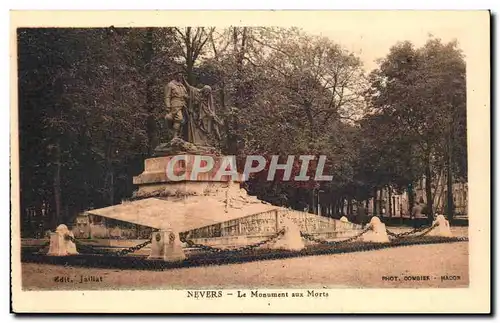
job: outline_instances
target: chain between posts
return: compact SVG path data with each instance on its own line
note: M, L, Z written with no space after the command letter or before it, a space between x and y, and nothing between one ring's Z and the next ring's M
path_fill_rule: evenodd
M41 253L45 251L45 247L46 249L50 244L50 240L46 242L41 245L36 253Z
M123 256L134 252L139 250L143 248L151 243L151 239L150 239L135 246L129 247L130 248L125 248L115 252L108 252L97 249L89 245L84 244L73 237L66 234L65 239L66 239L71 241L83 249L86 249L91 252L98 254L117 256Z
M265 244L273 242L285 233L284 229L264 240L250 245L244 246L238 248L230 249L219 248L208 246L201 244L196 244L190 240L180 240L183 242L187 243L189 247L202 249L204 251L221 253L224 252L237 252L254 249L259 247ZM117 256L124 256L128 254L139 250L143 248L152 242L150 239L135 246L127 248L114 252L107 252L93 247L89 245L85 244L71 236L67 235L66 234L65 239L70 240L82 249L86 249L92 253L97 254Z
M132 253L141 249L150 244L153 241L150 239L148 240L135 246L120 250L114 253L115 256L122 256L127 254Z
M418 236L423 236L427 234L433 229L439 225L439 222L435 222L432 226L428 227L424 227L416 228L412 230L405 232L397 234L387 229L386 230L387 234L391 237L395 239L397 239L407 237L416 233L424 232Z
M227 248L218 248L205 245L201 244L197 244L190 240L182 239L181 242L187 243L189 247L194 248L198 248L208 252L219 253L226 253L230 252L232 253L244 251L254 249L259 247L265 244L274 242L276 240L285 233L284 228L273 235L262 241L249 245L231 249Z
M322 244L333 245L337 245L351 242L359 238L373 228L369 224L365 229L358 234L347 239L339 241L329 241L321 239L315 238L312 235L301 232L301 237L302 237L310 241Z
M22 258L23 262L60 265L66 266L70 265L97 268L107 268L153 270L164 270L178 268L248 262L254 261L329 254L340 254L352 252L368 251L389 248L426 244L469 241L467 237L457 237L453 238L443 237L420 236L408 237L408 239L396 239L386 243L356 243L350 244L346 243L362 235L361 233L346 240L335 242L338 246L327 248L321 245L311 246L301 251L276 250L272 251L258 249L249 254L243 253L237 254L236 252L246 249L250 249L257 245L261 245L276 239L284 233L280 232L261 242L235 249L227 249L211 248L217 250L221 250L220 253L213 253L209 255L201 254L192 254L186 260L178 262L167 262L160 260L148 260L142 257L125 256L126 251L137 250L150 242L149 240L134 247L124 249L121 257L116 257L117 253L104 253L99 250L102 255L92 254L85 254L62 257L53 257L40 254L23 253ZM80 241L75 240L80 246L84 246L90 249L95 249L80 243Z
M198 248L206 252L226 255L235 254L239 252L254 249L268 243L272 243L284 234L284 229L262 241L237 248L230 249L218 248L194 243L190 240L181 239L181 241L187 243L188 247ZM141 249L151 243L151 239L129 248L122 249L116 252L110 252L104 251L83 243L71 236L67 235L65 239L70 240L76 244L81 249L85 249L94 254L106 256L113 256L118 258ZM300 232L301 236L308 240L322 244L334 246L345 245L359 238L373 228L369 225L358 234L347 239L339 241L328 241L315 238L311 235ZM389 235L394 238L404 237L411 238L423 237L434 228L440 224L437 223L431 226L419 228L406 232L400 234L396 234L387 230ZM421 243L416 243L410 239L390 239L398 246L411 245ZM354 250L372 250L371 246L354 246ZM450 240L450 242L457 241L468 241L468 237L458 237ZM48 247L49 241L42 246L42 249ZM416 233L422 234L409 236Z

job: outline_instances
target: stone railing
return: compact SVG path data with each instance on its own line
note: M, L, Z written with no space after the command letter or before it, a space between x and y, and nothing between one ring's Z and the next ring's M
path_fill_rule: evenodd
M354 234L362 230L362 226L352 223L338 220L300 211L284 209L277 209L268 211L203 227L182 233L181 236L186 237L198 243L215 244L225 240L227 244L233 244L238 245L240 241L257 240L275 234L279 229L283 223L283 219L288 219L297 225L301 232L327 239L333 239L347 237Z

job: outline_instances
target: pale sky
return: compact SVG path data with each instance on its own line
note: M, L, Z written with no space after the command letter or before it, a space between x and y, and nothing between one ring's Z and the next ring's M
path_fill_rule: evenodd
M417 47L423 46L429 38L428 34L432 34L434 37L439 38L444 42L448 42L457 39L460 47L460 38L449 32L430 28L414 29L402 29L395 32L388 33L378 30L366 30L360 31L352 30L348 31L318 30L314 29L310 30L304 28L305 32L325 36L340 44L346 49L352 52L361 59L366 71L370 71L377 67L376 59L385 57L388 54L391 47L400 41L411 41Z
M474 36L471 32L473 25L477 20L477 15L465 12L400 12L394 12L381 13L371 12L358 12L351 15L340 15L331 20L328 24L320 24L314 20L302 21L299 25L305 32L325 36L340 44L345 48L355 53L362 60L366 70L370 71L377 66L375 60L386 56L390 48L399 41L409 40L418 47L422 46L429 38L429 33L447 43L457 38L459 46L467 57L467 49L471 50L473 47L463 45L469 45Z

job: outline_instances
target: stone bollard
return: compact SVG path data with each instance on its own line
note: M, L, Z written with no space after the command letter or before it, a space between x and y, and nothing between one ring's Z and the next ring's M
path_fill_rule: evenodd
M75 243L72 241L66 238L66 236L70 236L70 237L74 238L74 234L68 229L66 225L62 224L57 227L55 232L50 232L50 242L49 249L46 255L53 256L61 256L74 255L78 254Z
M151 246L151 251L150 255L147 259L160 259L166 261L180 261L186 259L182 246L182 244L179 238L178 234L171 230L167 229L152 233Z
M340 221L345 223L349 223L349 221L347 217L343 216L340 218Z
M280 237L278 239L271 247L271 249L277 249L295 251L299 251L305 249L305 244L301 236L300 232L300 228L290 219L285 217L280 220L279 230L283 229L285 230L284 234Z
M454 236L453 235L449 226L449 222L445 219L444 215L437 215L436 219L437 220L433 221L433 225L437 224L437 226L430 231L425 235L429 236L450 237Z
M362 241L367 242L378 242L380 243L389 242L389 238L386 231L386 227L384 223L382 223L380 219L375 216L371 218L371 220L369 224L371 227L371 229L363 235L361 237Z

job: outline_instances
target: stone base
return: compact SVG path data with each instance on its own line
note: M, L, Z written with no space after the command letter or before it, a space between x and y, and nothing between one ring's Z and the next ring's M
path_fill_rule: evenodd
M390 241L386 231L386 227L384 223L382 223L378 217L374 216L371 220L369 224L370 226L371 224L371 229L363 235L361 237L362 241L365 242L372 242L383 243L388 242Z
M134 193L133 198L135 199L152 197L173 198L171 199L193 196L207 196L209 195L214 196L222 194L229 190L233 191L240 190L240 183L230 182L216 182L195 181L191 182L169 182L145 185L140 185L138 189Z
M165 156L174 155L193 154L198 155L200 154L217 155L219 152L215 147L211 146L206 146L196 145L192 143L186 141L180 138L173 138L170 142L166 143L162 143L154 149L154 156Z
M181 261L186 259L178 234L170 230L160 230L159 232L155 232L152 234L151 253L148 259L152 259L168 261Z
M50 242L49 249L46 255L53 256L61 256L74 255L78 254L75 243L70 240L67 240L66 237L67 235L74 238L73 232L69 231L66 225L62 224L57 227L56 232L50 234Z
M211 195L207 191L225 188L232 184L238 184L244 179L241 174L225 175L217 177L218 170L225 167L228 160L222 156L206 154L203 156L212 158L214 164L210 171L202 172L196 172L200 169L195 169L194 165L201 163L204 168L207 161L198 159L200 155L186 154L184 155L174 155L151 158L146 159L144 163L144 172L133 178L133 184L138 185L138 189L134 194L133 198L158 197L166 197L171 196L176 197L198 195Z
M439 224L434 228L428 233L427 232L427 236L444 237L452 237L453 235L450 228L449 223L450 222L445 219L444 215L438 215L432 225Z
M305 249L305 244L303 239L300 233L300 228L291 220L287 218L282 218L279 225L279 230L283 229L285 230L284 234L280 237L278 239L270 248L275 249L295 251L299 251Z

